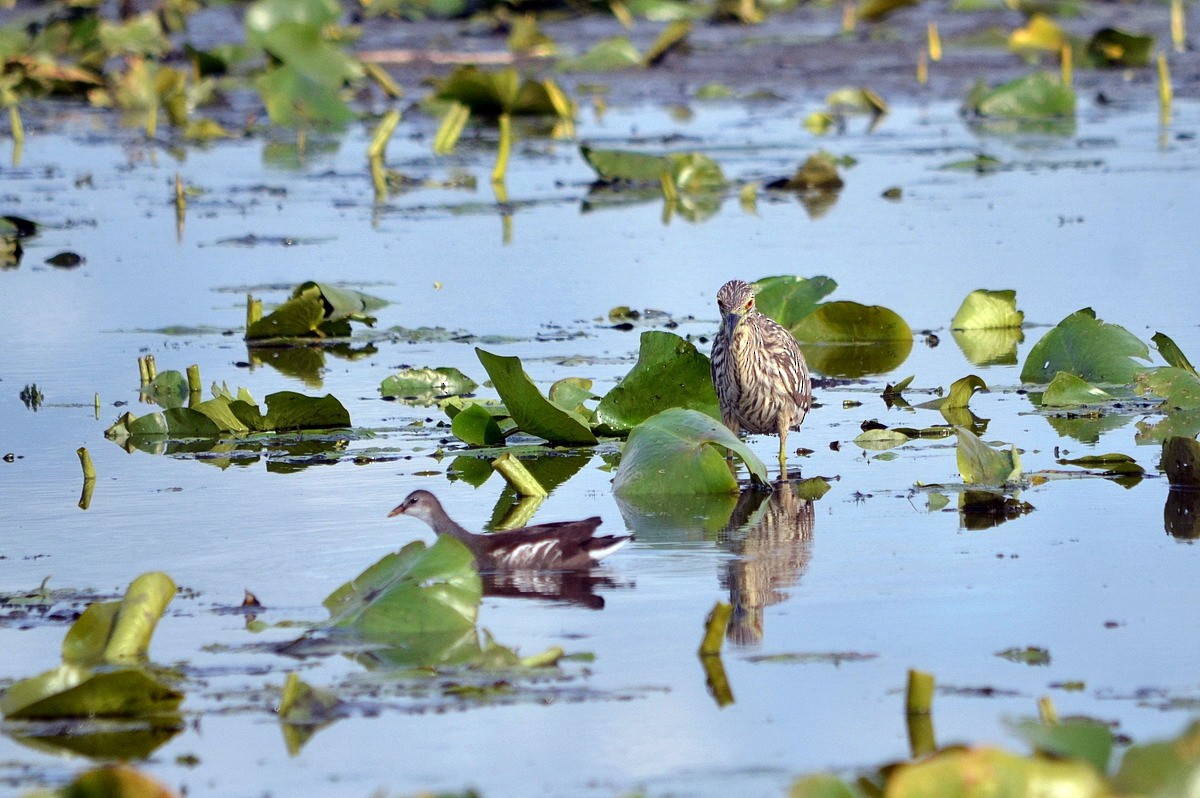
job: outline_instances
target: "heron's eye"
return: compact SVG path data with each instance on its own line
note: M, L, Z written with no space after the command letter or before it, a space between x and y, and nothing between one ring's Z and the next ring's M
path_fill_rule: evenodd
M749 310L753 309L754 303L754 299L750 299L745 302L744 306L745 310L749 311Z

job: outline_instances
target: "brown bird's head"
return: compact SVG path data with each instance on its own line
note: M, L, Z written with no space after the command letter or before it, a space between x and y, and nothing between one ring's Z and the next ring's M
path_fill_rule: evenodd
M439 505L437 498L431 493L425 490L416 490L411 493L398 505L389 512L388 517L393 517L399 515L407 515L431 524L435 510Z
M755 291L751 285L741 280L731 280L723 285L717 293L717 303L721 316L721 325L726 335L731 337L740 322L755 310Z

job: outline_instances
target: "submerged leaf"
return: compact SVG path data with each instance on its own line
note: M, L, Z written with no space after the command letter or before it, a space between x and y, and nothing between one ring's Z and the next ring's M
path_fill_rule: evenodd
M475 351L488 373L495 388L518 427L525 432L558 444L567 445L594 445L598 441L584 420L576 414L559 407L543 396L523 369L519 358L496 355L477 347Z
M1028 383L1047 383L1059 372L1068 372L1092 383L1115 384L1130 383L1145 367L1135 362L1134 358L1149 360L1149 347L1122 327L1098 321L1092 308L1085 308L1065 318L1031 348L1021 372L1021 381Z
M652 495L734 493L738 490L737 481L725 457L728 453L739 458L757 481L766 483L767 469L754 453L723 424L698 411L678 408L663 411L639 424L631 431L613 482L614 493L634 497Z
M623 434L652 416L670 407L680 407L698 410L713 418L719 418L720 413L712 381L709 358L698 351L692 343L672 333L660 331L646 331L641 336L638 361L630 372L604 396L596 410L596 424L603 434Z

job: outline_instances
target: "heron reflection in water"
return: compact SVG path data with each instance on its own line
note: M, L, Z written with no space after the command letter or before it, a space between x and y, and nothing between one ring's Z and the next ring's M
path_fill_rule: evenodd
M748 489L742 493L729 521L718 536L719 545L738 556L727 563L721 582L722 587L728 589L733 611L726 637L737 646L754 646L761 642L764 632L764 609L788 599L787 589L797 584L810 560L814 519L814 503L799 497L793 484L781 480L770 493Z

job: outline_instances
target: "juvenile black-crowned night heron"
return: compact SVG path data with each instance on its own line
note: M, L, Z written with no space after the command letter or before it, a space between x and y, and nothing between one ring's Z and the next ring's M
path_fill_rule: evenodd
M723 421L735 434L743 430L752 434L778 434L780 438L779 458L781 478L786 478L786 439L788 430L799 428L812 404L811 379L806 361L795 339L788 330L756 310L754 288L741 280L730 280L717 292L717 303L721 316L721 325L712 347L711 370Z

